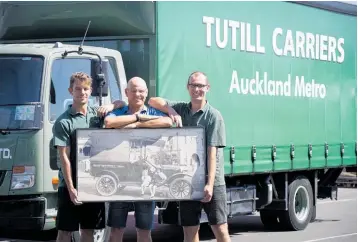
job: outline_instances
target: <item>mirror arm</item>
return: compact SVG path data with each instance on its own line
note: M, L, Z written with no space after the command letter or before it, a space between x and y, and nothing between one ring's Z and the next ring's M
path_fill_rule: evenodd
M73 50L74 51L66 51L62 54L62 58L64 58L68 56L68 54L75 53L80 54L78 55L86 54L96 56L99 58L100 64L100 74L97 75L97 80L101 80L99 83L99 105L102 106L102 90L104 85L104 81L105 77L103 72L102 71L102 59L100 55L96 53L89 52L83 51L82 47L80 46L77 51Z

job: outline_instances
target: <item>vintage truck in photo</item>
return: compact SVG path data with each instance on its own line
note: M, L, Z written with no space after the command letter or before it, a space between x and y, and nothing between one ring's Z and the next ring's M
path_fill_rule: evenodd
M208 97L209 102L222 113L226 125L227 145L224 149L229 218L259 212L264 225L271 228L302 230L315 218L317 199L337 199L337 180L343 169L356 171L357 157L357 32L356 5L340 2L147 2L0 2L0 228L39 231L55 229L59 159L52 145L52 127L55 120L72 101L67 89L70 75L76 71L87 71L96 79L91 104L108 103L120 99L126 100L124 91L128 79L138 75L147 81L150 96L159 96L174 100L189 100L185 82L192 71L200 70L208 75L211 87ZM174 201L159 212L159 223L178 224L177 207ZM97 88L103 73L106 81L101 98ZM96 241L104 241L108 233L108 229L96 233ZM87 36L83 39L90 21ZM99 65L104 67L101 73Z

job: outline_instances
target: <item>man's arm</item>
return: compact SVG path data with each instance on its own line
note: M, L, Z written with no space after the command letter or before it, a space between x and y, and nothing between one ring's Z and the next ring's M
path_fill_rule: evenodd
M216 172L216 160L217 150L218 148L222 148L226 146L226 134L224 121L220 113L219 112L215 112L210 120L207 129L207 134L208 156L207 162L208 166L208 184L206 185L213 185L214 183L215 176Z
M162 112L169 114L170 109L174 109L172 107L168 105L166 100L162 98L158 97L151 97L148 102L149 105L156 109L160 110Z
M226 146L226 140L225 125L222 117L220 113L217 111L212 114L212 115L206 128L207 146L208 144L207 153L207 164L208 176L207 183L204 189L204 197L203 202L208 202L211 200L213 191L214 181L215 183L217 156L218 148L222 148Z
M58 153L61 163L61 170L63 170L63 173L66 184L69 190L70 189L74 188L73 186L71 168L70 162L68 156L70 152L70 129L67 122L62 120L57 120L59 121L56 121L53 127L53 143L54 145L57 149Z
M127 115L117 116L109 114L104 120L105 127L108 128L121 128L133 123L137 123L137 119L136 115Z
M58 121L54 124L53 129L53 138L54 146L57 147L58 154L61 162L61 170L72 202L76 204L80 204L77 199L77 192L73 185L72 176L71 166L69 158L70 148L70 132L69 128L66 124L66 123L59 121Z
M158 118L146 121L141 121L136 123L136 127L139 128L161 128L172 127L173 122L171 118L169 117L160 117Z
M178 127L182 127L182 123L181 116L177 113L181 113L182 106L187 104L184 102L179 102L171 101L158 97L153 97L149 99L148 104L154 108L159 110L164 113L168 114L172 121L177 124Z
M120 100L115 100L113 103L105 105L100 106L95 108L99 117L103 117L104 116L110 112L116 109L122 108L123 107L127 105L128 104L124 101Z
M72 174L70 162L68 156L68 155L70 151L70 147L66 146L57 146L57 150L60 158L61 164L61 168L68 190L71 190L75 189L73 185L72 178Z
M207 155L208 153L207 158L208 174L207 185L209 186L213 186L214 184L215 177L216 171L216 161L217 147L213 146L209 146L207 149Z

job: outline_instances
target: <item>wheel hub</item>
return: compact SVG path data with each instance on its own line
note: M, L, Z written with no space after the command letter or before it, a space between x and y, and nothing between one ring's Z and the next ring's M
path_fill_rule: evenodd
M294 200L295 208L295 214L298 220L302 221L306 220L309 212L309 197L308 192L306 188L302 186L298 187L295 193Z

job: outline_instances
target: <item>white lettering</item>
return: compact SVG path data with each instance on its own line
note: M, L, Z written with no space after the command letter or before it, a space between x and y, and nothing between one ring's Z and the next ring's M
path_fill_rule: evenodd
M328 57L326 51L328 50L328 46L327 43L328 37L324 35L321 35L320 38L320 59L326 61L327 61Z
M319 39L320 35L316 34L316 39L315 44L316 42L315 47L316 47L315 50L315 59L318 60L320 59L319 51L320 47L320 41Z
M246 43L245 38L242 38L242 36L245 36L246 24L247 23L241 22L240 33L240 43L241 41L240 49L241 51L245 51L246 49L245 50Z
M215 24L216 26L216 43L218 47L222 49L226 47L228 40L228 20L224 19L223 22L224 22L223 27L223 38L221 41L221 29L220 18L216 18Z
M256 49L257 53L265 53L265 47L263 46L261 46L261 30L260 25L257 25L256 28Z
M0 158L3 159L12 159L10 151L8 148L0 148Z
M229 27L231 27L232 31L232 49L235 50L236 50L237 44L237 28L241 27L240 26L240 22L235 21L231 20L229 20Z
M294 57L295 55L294 44L293 40L292 31L290 30L288 30L286 36L285 44L284 49L283 55L286 56L288 55L288 52L291 52L291 56Z
M282 96L291 96L291 79L284 82L279 80L272 80L268 78L268 73L266 72L263 73L263 77L264 78L260 79L260 74L256 70L255 78L239 78L235 69L232 74L231 85L230 83L229 93L232 93L235 88L237 93L247 95L247 94L256 95Z
M311 33L306 33L306 41L307 39L306 48L306 58L315 59L314 47L315 39L314 35Z
M291 80L293 79L289 73L286 81L276 80L270 79L267 72L264 72L261 74L256 70L254 78L239 77L237 71L233 70L230 84L229 93L233 93L236 89L236 93L244 95L274 96L279 96L288 97L292 96L291 88L294 87L294 96L298 97L309 98L317 98L324 99L326 96L326 88L324 84L317 83L313 78L311 82L305 82L305 76L298 76L294 77L295 81L295 85L291 85Z
M342 38L336 39L335 37L324 35L309 33L310 32L305 33L301 31L296 31L288 30L284 31L280 28L274 28L272 36L272 46L274 53L278 56L289 56L299 58L306 58L308 59L325 61L342 63L344 60L344 47L343 49L344 39ZM284 42L280 41L279 36L283 36ZM339 54L337 56L337 49Z
M275 28L272 36L272 41L273 49L276 55L281 56L282 56L283 52L283 50L278 47L277 44L277 37L278 35L282 35L282 29L280 28Z
M304 78L302 75L301 79L301 81L297 75L296 77L296 81L295 92L295 96L303 96L305 95L304 90Z
M340 54L340 55L337 59L337 61L338 63L342 63L344 61L345 53L345 52L343 48L344 40L343 38L339 38L338 41L338 51Z
M326 88L324 84L316 84L314 79L313 78L311 83L305 83L304 76L298 77L300 76L296 76L295 87L295 94L293 95L300 97L309 97L316 98L318 97L322 99L325 98L326 94Z
M206 26L206 46L212 47L212 26L215 25L215 38L216 46L221 49L228 48L226 47L230 46L232 50L236 50L238 45L238 41L240 41L240 51L253 52L261 53L265 53L265 48L262 44L261 37L261 29L260 25L256 25L256 29L252 31L250 23L241 22L233 20L224 19L205 16L203 16L203 22ZM229 38L229 32L231 32L231 38ZM240 29L240 31L237 30Z
M212 36L211 31L211 25L214 24L214 19L213 17L203 16L203 23L207 24L206 25L206 44L209 48L211 45L211 40Z
M254 47L251 43L251 24L247 23L246 26L247 26L246 33L246 50L249 52L255 52L256 50L255 45Z
M240 90L238 80L237 71L234 70L232 74L231 84L230 86L229 93L232 93L234 88L235 90L236 88L237 93L240 93Z
M328 37L328 61L332 61L336 62L336 51L335 51L337 47L336 39L333 37Z
M305 36L303 32L299 31L297 31L296 34L296 57L300 57L300 56L304 58L305 56L305 50L304 46L305 40Z

